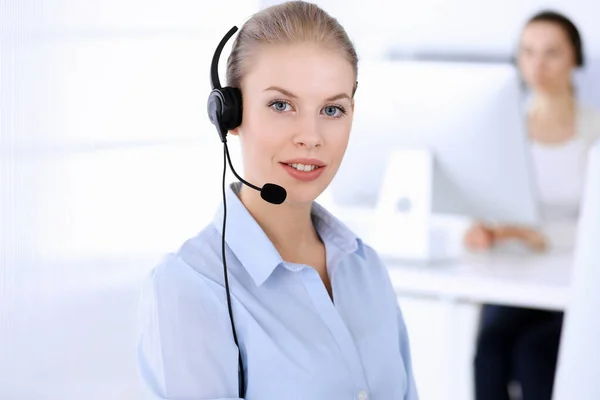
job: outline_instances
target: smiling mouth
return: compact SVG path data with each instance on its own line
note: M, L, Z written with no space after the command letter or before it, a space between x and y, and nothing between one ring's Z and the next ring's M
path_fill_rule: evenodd
M283 163L299 171L304 172L310 172L316 169L322 168L321 166L296 163L291 164Z

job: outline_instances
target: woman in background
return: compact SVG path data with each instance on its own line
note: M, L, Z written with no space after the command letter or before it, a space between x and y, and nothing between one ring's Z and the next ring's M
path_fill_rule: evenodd
M585 64L581 38L577 28L568 18L555 12L545 11L532 17L522 31L517 60L522 77L531 95L527 108L527 126L530 139L535 178L537 182L544 222L551 223L576 220L583 187L587 152L591 145L600 135L600 117L577 102L572 81L573 71ZM515 381L519 384L524 400L551 400L563 317L564 313L495 305L484 305L482 312L481 325L477 340L475 363L475 400L509 400L509 382ZM553 244L552 238L544 232L525 227L509 226L491 226L478 223L470 228L465 237L466 246L473 250L485 250L502 241L513 239L521 241L533 250L542 251Z

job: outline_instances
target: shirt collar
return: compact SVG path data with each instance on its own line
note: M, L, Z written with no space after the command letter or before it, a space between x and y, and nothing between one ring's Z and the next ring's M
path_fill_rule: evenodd
M241 186L241 182L233 182L227 189L226 194L227 216L225 235L225 242L251 276L257 286L262 285L278 265L285 265L284 261L261 227L251 215L238 197ZM364 258L364 250L362 241L349 229L323 207L314 202L311 213L317 231L324 242L334 244L348 254L355 253ZM224 208L222 203L213 220L213 224L220 234L223 235L223 222Z

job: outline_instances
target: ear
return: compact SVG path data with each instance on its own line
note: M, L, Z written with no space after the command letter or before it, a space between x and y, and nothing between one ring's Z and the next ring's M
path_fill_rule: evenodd
M240 127L238 127L232 130L228 131L229 135L235 136L239 136L240 131Z

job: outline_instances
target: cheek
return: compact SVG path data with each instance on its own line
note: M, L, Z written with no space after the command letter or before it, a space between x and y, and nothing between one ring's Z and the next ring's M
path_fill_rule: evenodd
M528 80L531 76L532 71L531 66L527 63L520 63L519 65L519 69L520 73L525 80Z
M330 137L330 143L332 155L334 155L338 160L336 161L340 162L346 150L349 141L351 129L351 121L339 121L338 126L331 130L329 137Z
M553 60L549 60L545 66L543 74L547 83L554 85L562 85L566 82L571 80L571 69L569 65L562 60L558 59Z
M518 63L518 68L522 76L525 80L527 80L532 77L531 76L535 68L532 62L528 60L519 60Z
M556 76L569 76L571 73L572 68L571 63L567 60L563 59L559 59L552 63L552 70Z
M243 150L247 157L261 162L268 162L272 158L279 148L283 147L286 137L285 132L287 131L285 122L281 122L281 118L273 118L273 112L265 108L266 110L260 108L248 109L244 116L240 138L243 146Z

